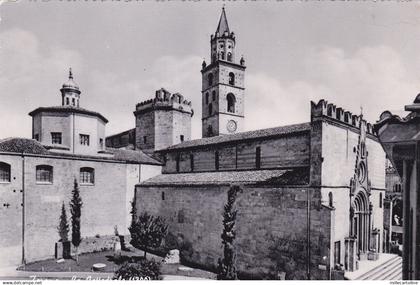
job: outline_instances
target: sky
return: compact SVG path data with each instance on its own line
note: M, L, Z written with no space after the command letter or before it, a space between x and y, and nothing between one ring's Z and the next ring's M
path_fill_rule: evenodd
M229 25L236 35L236 55L243 55L246 61L245 88L245 131L310 121L310 102L325 99L358 115L363 110L364 117L373 124L385 109L403 115L404 105L411 103L420 90L420 2L349 1L149 1L112 1L0 0L0 137L31 137L31 119L28 113L40 106L55 106L61 104L60 87L67 80L69 67L73 68L73 75L82 92L80 101L81 107L99 112L108 119L107 136L135 127L134 112L136 103L152 98L155 91L163 87L173 93L178 92L192 102L195 113L192 119L192 138L201 138L201 64L204 58L209 63L210 36L215 30L224 4Z

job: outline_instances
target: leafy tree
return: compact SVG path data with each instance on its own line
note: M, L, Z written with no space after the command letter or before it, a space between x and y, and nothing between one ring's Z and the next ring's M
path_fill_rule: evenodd
M69 225L67 220L67 216L64 202L63 202L61 210L61 213L59 221L58 231L60 238L59 242L60 241L62 242L66 242L68 241Z
M234 241L236 236L235 226L237 211L235 208L235 203L237 195L241 190L240 186L234 185L230 187L228 193L228 197L227 204L224 206L223 223L224 228L221 236L223 245L224 251L223 259L219 260L217 280L237 280L236 263L236 257L234 245Z
M167 233L168 226L166 224L165 219L159 216L157 217L150 215L146 212L145 212L133 220L129 229L131 236L131 240L130 242L135 248L144 250L144 256L146 259L146 253L147 249L152 247L155 248L160 246Z
M79 255L78 248L80 244L81 240L81 236L80 227L81 218L82 198L81 200L78 184L76 178L74 181L74 187L72 191L72 198L70 204L71 217L72 237L72 244L75 246L76 250L76 262L78 265L79 259Z

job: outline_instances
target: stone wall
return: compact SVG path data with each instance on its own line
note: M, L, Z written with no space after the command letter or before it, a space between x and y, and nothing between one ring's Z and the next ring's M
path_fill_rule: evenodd
M249 186L243 186L243 192L238 195L237 202L238 215L237 220L237 255L238 269L244 278L266 278L270 276L274 279L280 271L286 272L286 278L293 279L304 279L307 273L306 260L308 233L307 190L311 199L310 226L311 278L320 279L328 279L329 259L329 246L331 226L331 217L330 210L320 205L320 195L317 190L305 187L285 188L270 186ZM146 211L154 215L160 215L165 217L169 225L169 231L191 247L191 251L188 256L192 262L208 268L216 268L218 259L222 257L222 246L221 241L223 208L227 200L227 191L230 186L212 185L190 187L184 186L170 187L136 186L136 204L138 212ZM272 254L277 251L277 255Z

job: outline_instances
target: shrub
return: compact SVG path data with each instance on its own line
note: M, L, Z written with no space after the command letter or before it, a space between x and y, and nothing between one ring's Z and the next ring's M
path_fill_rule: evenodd
M160 279L159 275L161 274L160 269L160 263L152 260L143 259L136 263L126 262L115 272L114 279L123 280L158 280Z
M140 215L140 216L133 220L129 229L131 236L131 240L130 242L135 248L144 250L144 257L146 257L146 253L147 249L154 248L158 248L161 244L167 233L167 227L165 220L161 216L155 217L145 212Z

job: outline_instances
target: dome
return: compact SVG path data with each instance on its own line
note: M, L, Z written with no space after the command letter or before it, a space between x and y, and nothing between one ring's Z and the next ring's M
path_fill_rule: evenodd
M420 92L416 97L414 101L414 103L418 104L419 102L420 104Z
M64 89L74 89L78 91L79 91L79 87L77 83L73 80L73 77L71 68L70 67L69 74L69 80L65 83L62 85L63 90Z

